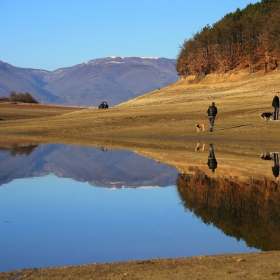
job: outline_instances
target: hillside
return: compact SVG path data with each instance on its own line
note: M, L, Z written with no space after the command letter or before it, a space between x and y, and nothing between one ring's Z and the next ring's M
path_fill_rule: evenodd
M94 141L101 139L110 138L109 142L135 143L152 142L155 137L160 141L168 145L168 141L176 141L177 145L179 139L192 139L241 140L246 141L250 140L261 141L278 141L278 123L270 122L261 122L260 113L272 111L271 102L276 92L280 87L280 71L276 70L264 74L260 71L251 75L247 72L231 73L224 75L209 75L199 83L195 82L194 77L188 77L166 87L135 98L108 110L87 109L49 118L9 121L0 122L0 133L17 133L40 136L46 141L52 141L54 136L62 141ZM215 101L219 111L215 124L214 133L210 135L208 131L198 134L193 126L197 123L205 123L207 129L208 121L206 110L213 100Z
M28 69L16 67L0 61L0 96L8 96L11 91L20 92L28 92L41 103L50 103L63 105L97 107L102 101L106 100L110 107L133 98L142 94L167 85L178 80L178 76L175 67L175 60L163 58L142 57L106 57L108 58L95 59L85 63L66 68L61 68L54 71L50 71L34 69Z
M173 85L145 94L123 103L117 106L117 108L141 106L153 106L170 105L170 109L175 106L179 110L185 111L184 108L197 108L197 112L194 116L199 114L202 104L204 109L209 107L212 101L216 101L218 105L229 107L227 110L242 110L241 108L251 107L251 109L256 106L261 110L261 108L271 111L271 101L275 93L279 91L280 85L279 79L280 77L280 71L276 70L265 74L261 71L251 74L247 70L237 71L233 70L225 74L208 74L205 78L198 80L195 75L190 75L186 77L181 77L179 81ZM203 117L206 113L206 110L203 110ZM237 105L233 105L234 101Z
M185 40L182 45L178 55L176 67L178 74L183 76L194 75L198 77L203 77L211 73L226 73L231 70L237 70L246 69L250 73L261 70L265 72L280 68L280 63L280 23L279 18L280 4L280 0L263 0L254 4L250 4L242 10L238 9L233 13L226 14L223 18L211 26L207 25L199 31L193 35L193 37Z

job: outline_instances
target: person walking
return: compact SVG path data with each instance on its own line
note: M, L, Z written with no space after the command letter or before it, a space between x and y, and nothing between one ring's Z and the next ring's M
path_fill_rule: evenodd
M209 131L212 132L213 130L213 129L215 118L218 112L218 111L215 105L215 101L214 103L213 101L211 107L210 105L207 111L209 122L210 120L210 124Z
M279 92L277 92L274 97L272 103L272 107L274 107L274 121L277 120L278 120L279 106Z

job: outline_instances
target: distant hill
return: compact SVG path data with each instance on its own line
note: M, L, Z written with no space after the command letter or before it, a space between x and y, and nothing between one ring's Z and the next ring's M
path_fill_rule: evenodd
M7 63L0 61L0 96L8 96L11 91L20 92L29 92L34 98L40 102L67 105L90 106L97 107L102 101L106 100L110 106L116 105L140 95L168 85L177 81L178 77L175 67L176 60L163 58L145 57L117 57L113 56L109 57L91 60L89 62L65 68L61 68L54 71L50 71L15 67Z
M0 61L0 96L3 97L3 96L8 97L11 91L20 92L24 93L29 92L33 97L39 101L42 101L42 96L46 102L52 103L58 100L58 96L55 95L43 88L46 84L44 81L44 76L48 74L48 71L31 69L27 69L23 68L15 67L7 63Z

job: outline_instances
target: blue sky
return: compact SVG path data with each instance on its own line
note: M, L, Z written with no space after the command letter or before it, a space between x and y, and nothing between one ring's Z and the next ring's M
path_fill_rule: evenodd
M176 59L180 45L207 24L211 25L219 20L226 14L234 11L238 8L243 9L250 3L254 4L261 1L246 0L105 0L0 0L0 60L19 67L43 69L52 71L59 68L71 66L94 59L113 55L118 56L152 56Z

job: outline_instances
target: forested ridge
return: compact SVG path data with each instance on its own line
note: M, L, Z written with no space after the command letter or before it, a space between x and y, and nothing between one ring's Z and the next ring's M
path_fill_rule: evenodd
M208 74L213 73L225 73L231 70L246 69L252 73L259 70L263 70L265 72L276 69L280 69L280 0L263 0L255 4L249 4L242 11L238 8L235 12L227 14L219 21L211 26L207 25L200 31L194 34L192 38L185 40L181 47L177 58L176 67L178 74L182 76L195 75L198 77L203 77Z

